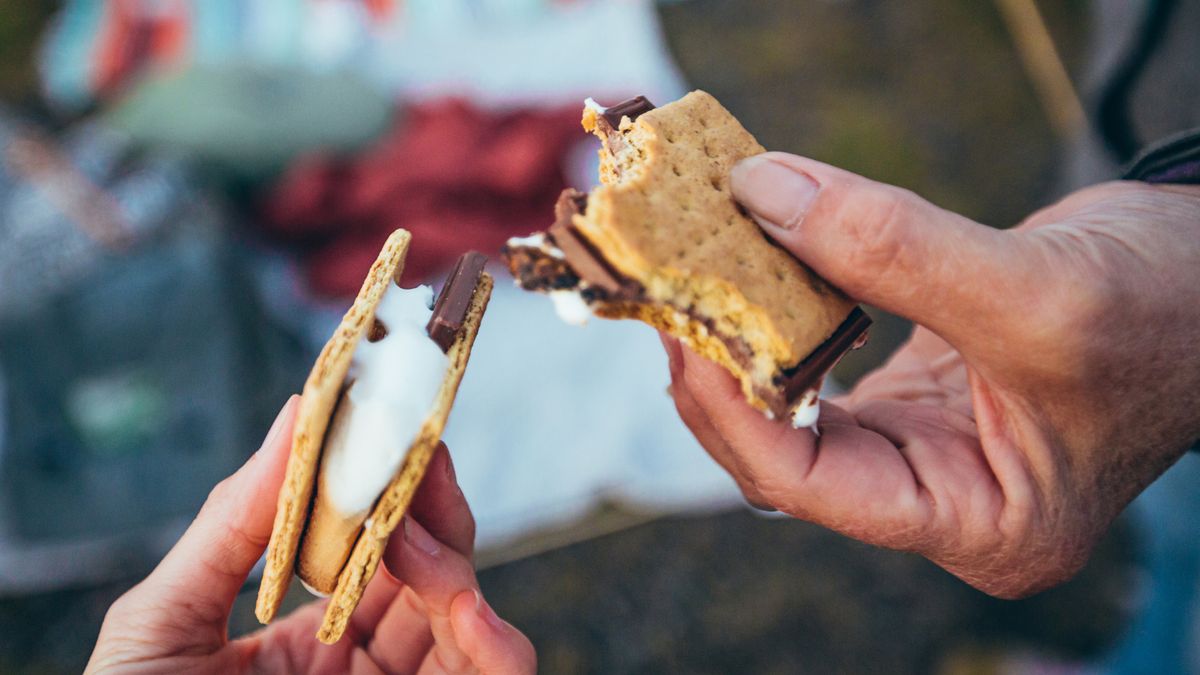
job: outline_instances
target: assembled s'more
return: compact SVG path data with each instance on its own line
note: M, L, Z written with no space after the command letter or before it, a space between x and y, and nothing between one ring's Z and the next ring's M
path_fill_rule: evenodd
M796 426L816 426L818 389L824 376L843 354L863 343L870 318L847 297L771 241L733 199L729 183L729 172L738 161L765 150L709 93L697 91L657 109L642 96L605 109L588 99L583 115L583 127L600 138L600 185L586 195L568 188L558 200L555 222L546 232L509 240L503 255L521 288L549 294L563 319L580 323L592 314L607 318L636 318L678 338L737 377L748 403L774 417L790 417Z
M256 608L257 618L265 624L275 617L294 571L309 590L330 598L317 638L326 643L337 642L376 570L389 537L408 508L443 431L491 293L492 277L483 271L485 257L473 251L460 258L436 299L428 286L406 289L398 287L410 241L409 232L398 230L390 236L368 274L359 295L320 354L306 382L294 428L292 448L280 494Z

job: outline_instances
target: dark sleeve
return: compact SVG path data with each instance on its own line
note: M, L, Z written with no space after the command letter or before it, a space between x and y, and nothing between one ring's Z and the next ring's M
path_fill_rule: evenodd
M1153 144L1143 151L1130 163L1122 174L1122 178L1150 183L1200 184L1200 127L1180 133Z

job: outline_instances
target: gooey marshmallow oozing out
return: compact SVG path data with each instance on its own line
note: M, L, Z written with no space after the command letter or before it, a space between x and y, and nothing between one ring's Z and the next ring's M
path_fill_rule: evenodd
M819 390L815 388L808 391L792 410L791 415L791 423L794 428L811 428L814 433L819 433L816 426L819 418Z
M593 312L578 290L561 289L548 291L556 313L563 322L572 325L584 325L593 316ZM564 259L564 255L561 250L546 240L544 233L535 233L527 237L514 237L507 240L508 247L517 248L524 247L537 249L554 258Z
M584 325L594 315L591 309L578 291L572 290L555 290L548 293L557 315L564 322L571 325Z
M329 598L331 594L320 591L307 583L304 579L297 576L305 590L315 597L322 598Z
M321 471L321 483L327 497L338 511L348 516L366 513L391 480L429 414L446 375L449 359L426 333L426 326L431 316L433 293L428 285L406 290L392 285L376 307L375 317L387 328L387 336L371 343L365 334L356 348L350 372L354 379L341 405L353 406L345 420L331 430Z

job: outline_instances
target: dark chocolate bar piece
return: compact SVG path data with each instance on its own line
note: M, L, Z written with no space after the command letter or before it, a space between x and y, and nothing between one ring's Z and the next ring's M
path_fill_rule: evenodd
M628 116L633 121L643 114L656 108L645 96L638 96L609 107L603 112L602 116L612 129L618 129L623 116Z
M860 345L865 332L873 321L860 307L856 307L847 318L826 341L820 345L798 365L786 373L787 379L783 386L786 401L790 405L799 399L818 382L837 362L847 351Z
M648 302L639 283L622 275L606 261L589 241L574 228L570 218L580 210L586 196L568 189L561 197L556 211L559 218L547 233L549 241L563 251L564 257L556 257L538 248L521 246L505 249L506 262L523 288L537 291L578 290L587 302ZM846 352L860 346L872 321L862 309L856 307L829 337L798 365L778 375L772 387L756 387L755 391L780 418L810 390L819 386L820 381ZM711 319L690 308L675 308L707 326L710 332L725 343L733 359L747 368L751 367L753 353L740 337L722 334ZM580 289L580 279L589 283Z
M428 335L445 353L452 346L463 326L475 290L487 259L484 255L476 251L469 251L459 258L437 297L427 328Z
M548 230L548 234L554 244L562 251L571 267L583 280L612 294L618 294L623 290L627 290L629 284L623 277L576 228L573 222L574 215L583 213L586 209L587 195L573 189L569 188L562 192L556 204L556 221Z

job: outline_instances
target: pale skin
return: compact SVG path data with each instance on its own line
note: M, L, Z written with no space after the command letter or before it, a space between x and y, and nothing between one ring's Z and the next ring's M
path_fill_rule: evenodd
M280 413L261 449L238 471L215 488L192 525L150 576L115 602L106 617L86 673L387 673L521 675L537 672L533 646L517 629L497 617L480 593L473 566L474 521L456 479L446 446L439 447L407 517L388 543L384 559L351 620L346 635L332 647L315 639L324 611L324 601L314 601L249 636L230 641L226 630L233 601L268 542L289 448L298 397L293 397Z
M912 194L805 158L769 152L738 165L731 176L734 194L775 241L849 295L909 319L918 325L910 340L881 368L863 379L848 395L823 403L818 435L765 417L748 406L730 375L666 336L674 400L683 419L712 457L733 476L750 502L820 524L871 544L920 553L980 590L1004 598L1022 597L1072 577L1118 513L1200 436L1200 187L1115 182L1084 189L1031 216L1015 230L994 230L937 207Z

